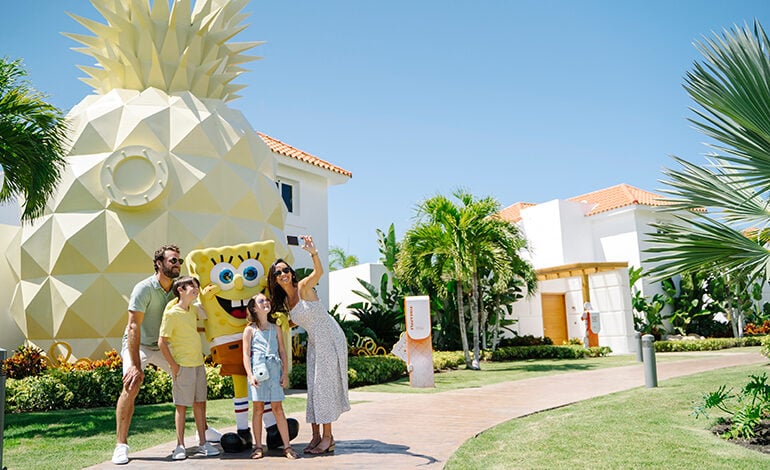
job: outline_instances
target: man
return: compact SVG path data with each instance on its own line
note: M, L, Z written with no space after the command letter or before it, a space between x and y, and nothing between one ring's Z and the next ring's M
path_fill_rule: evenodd
M134 287L129 301L127 326L123 338L121 355L123 363L123 388L116 407L117 442L112 459L113 464L125 464L129 462L127 441L129 428L134 411L134 404L144 377L143 369L151 362L171 375L171 369L158 347L159 330L165 306L174 296L171 287L174 279L179 277L183 261L178 247L174 245L164 245L154 252L154 264L155 274L141 281ZM206 440L219 441L220 433L209 426L206 431Z

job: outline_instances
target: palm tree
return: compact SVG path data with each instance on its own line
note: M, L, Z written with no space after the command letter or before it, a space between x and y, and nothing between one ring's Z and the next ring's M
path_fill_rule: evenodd
M427 280L436 286L440 295L449 295L444 289L453 284L455 288L458 324L467 368L472 367L466 330L464 307L464 293L463 284L467 277L462 261L463 253L462 234L459 229L461 214L459 208L445 197L439 195L425 201L418 206L418 223L405 234L397 264L398 278L413 285L417 279Z
M669 178L667 193L673 210L688 209L690 216L676 216L676 223L656 226L658 232L650 235L655 246L651 251L660 254L651 260L660 263L653 271L657 277L665 277L682 272L693 272L701 269L726 273L739 273L751 277L764 275L770 266L770 252L768 248L770 217L767 195L770 188L770 62L770 41L758 21L753 26L735 27L696 45L705 58L705 62L695 64L694 69L687 74L685 88L700 107L694 111L698 117L690 120L699 130L717 142L709 145L714 152L708 156L707 165L701 166L676 158L682 169L664 171Z
M24 206L21 216L21 222L30 222L43 214L46 202L56 188L65 165L65 145L66 125L60 110L44 101L44 96L30 87L23 78L26 74L20 60L12 61L0 57L0 165L4 170L5 176L0 193L0 204L6 203L15 198L23 200Z
M491 243L487 244L492 250L479 252L481 259L479 273L477 277L480 290L486 293L487 302L483 302L484 296L480 296L479 309L481 313L481 330L485 333L482 337L482 348L487 349L486 338L489 313L493 313L495 321L493 341L493 347L496 346L501 324L501 316L508 312L506 307L524 296L521 291L525 291L527 296L531 296L537 290L537 277L533 266L527 261L521 258L520 254L528 250L527 240L521 233L517 226L494 215L487 222L496 231L491 238Z
M507 282L518 277L535 278L514 268L527 264L519 256L519 249L526 249L526 242L513 224L496 216L500 208L499 202L490 197L475 199L471 194L458 189L453 195L458 200L459 205L440 195L429 199L418 205L418 222L405 236L398 264L399 279L412 279L422 275L431 281L444 293L447 286L454 285L456 298L458 323L467 367L471 369L479 369L480 353L480 329L486 325L480 314L480 284L480 272L493 271L497 277ZM473 359L470 355L465 325L464 293L470 290L471 298L469 306L473 338ZM534 280L531 284L534 291Z
M331 246L329 253L329 270L332 271L358 265L360 260L356 256L347 254L344 249L338 246Z

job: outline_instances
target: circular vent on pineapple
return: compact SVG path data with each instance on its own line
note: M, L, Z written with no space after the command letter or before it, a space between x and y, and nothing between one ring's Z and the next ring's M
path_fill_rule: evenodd
M116 151L105 160L102 167L100 177L102 186L108 198L114 203L124 207L139 207L150 203L162 194L168 182L168 174L165 156L147 147L141 146L129 146Z

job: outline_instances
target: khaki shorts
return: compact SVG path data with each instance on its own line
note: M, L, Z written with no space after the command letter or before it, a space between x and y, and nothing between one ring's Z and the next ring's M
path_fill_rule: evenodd
M205 402L207 397L207 392L206 371L204 365L193 367L180 367L179 371L175 380L173 380L172 391L172 396L174 405L183 406L191 406L197 402Z

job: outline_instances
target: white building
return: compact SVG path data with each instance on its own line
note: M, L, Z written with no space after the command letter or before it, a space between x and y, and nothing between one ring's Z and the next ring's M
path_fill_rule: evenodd
M384 265L377 263L367 263L329 272L329 307L330 309L337 305L337 313L345 319L350 311L347 306L355 303L365 301L353 291L366 292L365 288L357 281L360 279L373 285L379 290L382 277L387 271Z
M320 259L327 260L329 251L328 220L328 188L348 181L353 176L350 172L262 133L257 133L271 150L276 159L276 184L286 204L288 211L284 232L288 235L312 235L319 252ZM295 260L294 267L312 267L308 253L297 247L291 247ZM330 301L327 277L323 275L317 290L321 301L328 307L335 305Z
M539 286L536 294L513 305L513 317L519 321L515 327L520 335L549 336L556 345L571 338L584 338L585 326L582 318L585 303L589 301L593 310L600 312L600 330L597 337L589 338L591 345L610 346L615 353L627 353L636 351L628 271L629 266L649 268L645 263L647 243L645 234L654 230L650 224L671 220L673 215L661 210L661 196L624 184L563 200L554 200L540 204L516 203L504 209L501 216L518 224L529 241L531 250L531 261L538 274ZM644 280L639 287L645 295L651 295L659 290L659 286Z

